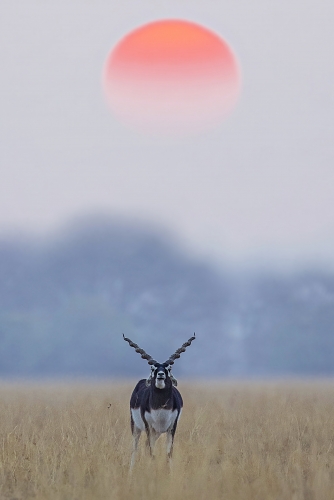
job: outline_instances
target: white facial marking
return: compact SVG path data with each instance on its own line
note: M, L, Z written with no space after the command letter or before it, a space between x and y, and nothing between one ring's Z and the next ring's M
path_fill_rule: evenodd
M177 410L172 411L167 409L159 409L157 410L151 410L151 412L145 412L145 418L147 422L156 432L161 433L166 432L172 428L174 424L178 414Z
M159 389L164 389L165 387L165 380L163 379L158 379L156 378L155 382L155 386Z

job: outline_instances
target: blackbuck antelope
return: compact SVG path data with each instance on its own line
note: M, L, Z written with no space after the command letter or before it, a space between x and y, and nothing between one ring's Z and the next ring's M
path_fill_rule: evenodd
M140 380L135 387L130 400L131 423L131 427L133 438L133 451L131 461L131 467L133 466L140 436L142 431L146 431L147 439L147 443L151 456L153 455L155 443L162 433L167 433L167 455L171 459L173 448L173 443L179 417L180 417L183 405L183 401L180 392L176 389L177 381L171 373L172 366L175 360L182 354L195 338L195 334L186 342L164 363L160 363L155 360L142 349L123 334L124 340L140 354L143 359L146 359L151 367L151 372L148 378Z

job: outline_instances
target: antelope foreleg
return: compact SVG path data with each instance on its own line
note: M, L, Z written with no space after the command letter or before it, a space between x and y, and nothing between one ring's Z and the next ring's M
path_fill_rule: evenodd
M133 426L133 449L131 457L130 465L130 469L131 471L134 465L137 451L138 447L138 443L140 438L141 432L136 426Z
M152 428L150 428L147 433L147 443L151 457L154 458L154 452L156 440L157 440L160 434L159 434Z
M168 432L167 435L167 439L166 443L167 447L167 455L170 460L172 457L173 451L173 447L174 435L172 432Z

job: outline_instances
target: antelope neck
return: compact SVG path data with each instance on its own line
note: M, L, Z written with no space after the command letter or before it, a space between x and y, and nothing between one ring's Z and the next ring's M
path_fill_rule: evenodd
M149 404L152 409L157 409L162 408L171 409L173 405L172 398L172 385L163 389L158 389L152 384L150 388L150 393Z

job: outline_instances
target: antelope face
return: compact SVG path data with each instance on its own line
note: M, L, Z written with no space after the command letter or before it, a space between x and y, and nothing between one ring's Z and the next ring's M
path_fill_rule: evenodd
M166 368L163 365L159 365L155 367L155 371L154 378L155 387L159 389L163 389L166 387L166 383L170 381L169 376L169 374Z
M150 376L146 382L146 386L151 385L152 381L154 385L157 389L164 389L172 385L176 386L177 382L171 373L171 365L161 364L157 363L157 364L151 366L151 372Z
M151 366L151 373L149 377L146 382L147 386L151 385L152 382L156 388L159 389L165 389L165 388L170 386L172 382L171 382L170 376L168 369L164 365L157 363L156 364Z

